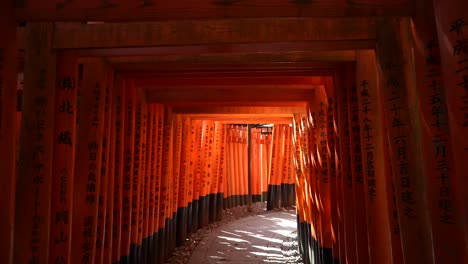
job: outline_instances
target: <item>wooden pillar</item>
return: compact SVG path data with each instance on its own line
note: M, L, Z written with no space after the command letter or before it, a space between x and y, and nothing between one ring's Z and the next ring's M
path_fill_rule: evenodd
M0 44L0 146L2 146L2 157L0 160L0 170L3 174L0 178L0 208L0 233L4 236L0 243L0 258L7 264L13 263L13 248L15 205L15 198L16 160L17 156L16 151L17 134L18 134L16 121L17 97L18 54L18 49L16 41L16 24L13 17L12 1L2 1L0 4L0 34L4 40Z
M441 62L443 78L446 94L445 102L447 106L448 120L448 124L450 128L450 137L449 141L452 147L453 159L453 169L452 180L455 188L453 188L455 201L445 198L441 198L442 208L439 208L446 214L453 214L457 208L460 210L461 218L455 220L456 224L464 229L465 258L465 262L468 262L466 255L468 251L468 190L467 192L468 180L466 173L468 170L468 163L466 162L468 155L468 109L468 15L466 11L468 7L468 2L461 0L434 0L435 17L441 56Z
M78 115L78 119L77 142L81 142L77 145L73 200L72 243L71 259L80 261L83 263L94 263L96 248L96 240L98 220L98 203L101 179L101 170L105 120L105 96L107 83L106 66L100 58L86 60L84 63L83 78L81 90L81 100Z
M355 217L354 204L353 185L351 157L350 131L349 127L348 101L347 88L354 80L348 70L341 70L339 77L337 80L337 91L338 125L340 156L340 167L342 180L341 181L343 208L343 229L346 248L346 262L351 264L353 263L357 263L357 245L354 234L356 226Z
M392 183L386 179L391 179L391 173L387 170L385 156L383 114L379 88L380 88L377 76L377 69L375 53L372 49L367 51L359 51L357 55L356 78L357 83L358 115L360 126L360 137L362 156L362 172L363 176L366 206L368 217L367 225L370 261L372 263L401 263L401 259L393 259L392 252L392 239L400 239L399 234L393 234L391 229L390 222L389 202L392 196L387 193L390 189L387 185Z
M23 97L23 106L18 173L16 193L16 208L15 237L20 239L15 239L14 263L47 263L49 259L49 239L51 188L52 180L53 144L54 135L55 79L56 65L55 56L52 50L53 24L30 23L26 30L25 68L24 72L25 78Z
M452 102L447 101L448 90L457 90L457 88L450 88L451 80L446 81L444 77L441 59L441 51L439 41L437 37L437 30L432 1L419 1L416 15L411 26L411 30L413 42L417 84L415 88L420 105L419 112L422 124L421 138L422 140L424 167L426 178L427 196L430 214L433 238L433 246L435 263L458 262L464 259L468 261L468 253L464 233L467 223L464 214L462 195L467 189L460 180L464 178L455 167L454 160L458 158L454 154L453 150L460 146L459 139L451 140L451 132L453 123L449 123L449 116L454 112L446 111L452 107ZM463 71L468 75L468 70ZM467 62L464 67L468 67Z
M404 263L433 263L432 240L431 233L427 232L430 228L425 186L425 174L423 169L420 120L417 109L418 105L417 99L415 99L414 66L410 52L411 48L408 41L409 32L400 30L408 25L408 19L381 19L378 23L378 41L377 54L380 73L383 81L382 94L384 104L385 122L387 129L387 140L389 144L391 168L396 192L396 196L402 241Z
M135 119L136 97L135 91L129 81L125 81L125 106L123 107L124 115L124 144L123 149L124 153L123 162L123 174L122 197L122 214L120 256L123 263L127 263L130 253L131 222L132 216L131 210L132 202L132 196L133 182L132 178L133 174L133 159L134 149Z
M53 166L52 194L51 201L51 234L50 245L51 251L49 259L50 263L70 263L71 231L72 202L73 194L73 184L75 168L76 134L77 98L78 65L76 57L70 54L62 54L57 55L57 75L55 105L54 151Z
M116 77L113 95L113 102L112 106L114 135L114 175L113 204L112 219L113 217L112 226L112 263L118 262L120 260L121 252L120 248L121 246L121 239L122 235L121 232L123 205L123 186L124 144L124 140L125 128L124 124L125 120L125 83L120 77Z

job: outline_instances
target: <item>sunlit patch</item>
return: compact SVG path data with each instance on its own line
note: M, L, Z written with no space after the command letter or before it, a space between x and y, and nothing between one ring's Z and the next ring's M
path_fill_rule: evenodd
M242 239L235 238L222 236L218 236L218 238L225 239L229 241L232 241L240 243L246 243L251 244L251 242L246 240Z
M281 252L281 249L279 248L274 247L270 247L262 246L255 245L253 246L252 247L260 249L266 251L277 251Z

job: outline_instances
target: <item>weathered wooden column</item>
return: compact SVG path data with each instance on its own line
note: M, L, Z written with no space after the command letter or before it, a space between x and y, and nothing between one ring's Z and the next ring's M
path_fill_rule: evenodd
M2 1L0 4L0 34L4 40L0 44L0 146L2 146L2 157L0 160L0 171L3 175L0 178L0 208L0 233L4 235L0 243L0 258L7 264L12 263L13 259L13 247L14 225L15 182L16 174L15 170L16 166L16 154L17 128L16 120L17 100L18 51L16 40L16 24L13 16L12 1Z
M427 232L430 228L425 186L425 176L422 164L421 127L417 108L418 103L415 98L414 67L408 42L408 32L401 31L400 27L408 24L408 19L388 19L378 20L378 44L377 49L378 65L383 82L382 91L382 96L384 100L385 124L387 128L387 140L389 144L391 168L395 187L402 242L403 254L405 263L433 263L432 237L431 233Z
M49 242L50 210L52 175L53 147L54 136L55 78L56 66L55 55L52 50L53 25L48 23L32 23L27 25L26 34L25 67L24 71L25 79L23 97L21 136L16 194L16 206L15 237L20 239L15 239L14 263L47 263L49 259Z
M435 263L452 263L468 261L468 253L465 243L464 233L467 223L464 214L462 195L467 189L462 180L467 172L459 171L455 166L455 159L460 158L454 155L454 149L459 148L462 138L451 137L452 128L454 124L449 122L449 117L454 113L453 104L446 95L458 90L462 90L457 87L451 87L451 81L444 78L441 56L441 47L439 43L433 5L433 1L419 1L416 15L411 26L416 72L416 93L420 104L419 113L421 120L421 136L422 144L427 196L432 229L434 257ZM465 64L460 69L468 67L461 59L457 64ZM442 43L447 43L445 39ZM467 69L463 72L468 73Z
M465 258L465 262L468 262L468 258L465 253L468 252L468 177L465 176L468 169L468 162L466 162L468 155L468 121L468 13L467 15L468 2L463 0L434 0L435 17L441 56L441 62L443 78L446 94L445 102L447 106L448 122L450 129L450 137L449 142L451 143L453 156L453 170L452 179L455 188L453 188L455 201L449 199L442 199L444 213L451 214L457 206L461 213L461 219L456 219L456 224L461 226L464 230Z
M360 126L362 161L362 168L363 180L365 188L365 204L368 216L367 221L370 261L372 263L401 263L402 259L394 259L392 253L392 239L399 239L399 233L395 234L392 232L390 223L391 217L389 209L389 204L392 200L392 195L387 194L392 189L387 187L392 184L391 177L391 173L387 169L385 155L383 114L379 88L380 86L377 77L377 69L375 53L373 50L367 50L357 52L356 80L357 82L358 115Z
M73 193L73 184L75 168L76 136L77 99L78 63L77 58L70 54L62 53L57 56L57 76L55 102L54 154L53 163L53 172L51 206L51 221L50 246L51 250L49 259L51 263L68 263L70 259L71 235L71 224Z
M123 176L124 154L124 140L125 128L124 123L125 111L124 107L125 103L125 82L120 77L116 77L113 96L113 105L112 109L113 115L114 141L114 186L113 193L112 230L112 263L119 262L121 254L120 248L121 246L121 232L122 216L123 208L122 210L123 201L122 197L123 189Z
M96 251L96 241L98 221L98 203L101 179L101 172L105 119L105 97L107 81L106 70L106 64L99 58L84 60L83 80L81 90L81 101L78 114L78 120L77 141L81 143L77 144L75 177L74 182L72 224L72 242L71 259L83 263L94 263Z

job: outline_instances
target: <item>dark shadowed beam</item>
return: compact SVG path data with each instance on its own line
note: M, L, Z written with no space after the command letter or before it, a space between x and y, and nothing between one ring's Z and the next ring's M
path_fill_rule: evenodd
M301 61L326 60L333 58L337 60L346 60L355 59L355 54L354 50L375 48L375 39L357 39L355 40L323 40L307 41L285 42L242 43L222 44L185 45L181 46L134 47L110 48L81 48L73 50L77 57L96 56L101 56L116 57L111 60L115 63L120 63L125 60L129 61L142 60L142 56L149 62L170 62L178 59L180 55L186 56L185 61L191 61L195 60L205 62L210 62L224 56L228 59L230 54L235 54L244 60L254 56L259 59L276 61L287 57L291 57ZM264 57L268 54L272 54L270 58Z
M278 115L296 113L306 113L306 104L302 102L302 107L299 102L295 104L281 103L275 103L270 106L262 106L258 105L252 106L208 106L204 105L179 107L173 106L173 112L177 114L196 114L200 115L213 114L220 114L224 115L231 114L249 114L247 115L263 114Z
M312 76L321 76L334 74L334 69L343 63L337 62L310 62L306 63L286 62L275 63L261 62L257 63L251 62L227 63L220 62L216 63L142 63L120 64L113 64L113 68L120 74L121 74L127 78L145 78L160 74L160 78L165 75L169 76L180 73L187 72L199 73L208 72L215 74L220 73L231 72L246 73L250 71L259 71L272 70L276 71L281 70L287 71L288 70L303 70L313 72Z
M110 48L125 47L129 48L142 47L195 45L207 44L212 45L224 44L288 42L333 41L343 41L375 39L376 33L375 18L346 18L270 18L234 20L235 19L200 21L194 20L161 22L127 23L82 24L74 23L60 23L56 24L54 35L54 48L63 49L90 48Z
M211 77L184 77L183 75L179 78L163 78L143 78L135 80L135 84L139 87L156 89L160 88L175 87L194 87L192 88L203 87L212 88L230 86L257 86L259 85L273 89L277 87L287 86L292 84L295 87L300 87L309 88L315 85L322 85L325 83L322 77L298 76L273 76L275 75L258 77Z
M191 103L219 103L220 106L224 103L251 103L254 105L259 102L304 102L311 98L314 94L314 90L300 89L260 89L253 87L242 89L231 88L227 89L195 89L191 88L181 89L161 89L147 90L147 98L148 102L156 103L171 104L178 103L176 104ZM316 86L316 88L324 88L321 86Z
M21 21L33 20L48 21L138 21L204 19L238 18L287 17L331 17L354 16L410 16L415 8L412 0L379 0L375 1L363 0L350 1L336 0L291 1L277 0L206 0L193 1L149 0L143 1L139 0L79 1L59 1L65 3L58 6L57 1L47 0L32 0L28 1L20 1L15 11L16 18Z

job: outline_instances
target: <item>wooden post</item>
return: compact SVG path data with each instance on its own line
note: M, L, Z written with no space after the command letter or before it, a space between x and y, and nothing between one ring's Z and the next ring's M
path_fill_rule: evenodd
M76 57L69 54L62 54L57 57L57 78L56 87L55 110L54 147L53 171L51 209L51 222L50 245L51 251L49 259L50 263L68 263L70 259L71 235L71 226L73 186L75 167L76 136L77 96L78 66Z
M55 56L52 51L53 24L32 23L27 26L26 33L25 68L24 72L25 80L23 95L23 107L17 182L16 195L16 206L15 237L20 239L15 240L13 263L47 263L49 259L49 244L50 210L53 155L55 92L55 79L56 65Z
M132 213L131 208L132 204L133 184L132 175L133 177L133 164L135 124L136 95L135 91L129 81L125 81L125 85L124 89L125 95L125 103L123 108L124 114L124 138L123 149L124 153L123 162L123 174L122 197L122 213L120 254L122 263L126 263L129 261L131 237L131 229Z
M403 254L405 263L433 263L432 239L431 234L426 231L430 229L425 187L425 175L422 164L422 153L420 120L417 109L418 103L415 99L415 86L413 73L414 67L410 53L411 49L408 45L407 32L401 32L400 24L408 24L408 19L381 19L378 24L378 43L377 52L379 71L383 80L382 95L384 102L385 123L388 131L387 138L391 155L390 159L392 166L393 179L395 186L402 242Z
M0 34L4 40L0 44L0 146L2 146L2 157L0 160L0 172L2 172L2 177L0 177L0 201L2 210L0 210L0 233L4 236L0 243L0 258L7 264L13 263L13 249L15 205L16 158L17 158L16 150L17 134L19 134L16 114L17 104L18 49L16 39L16 24L13 17L12 1L2 1L0 4Z
M392 248L392 241L399 238L399 235L392 232L390 225L390 217L389 204L393 195L387 193L392 190L388 185L391 174L385 165L385 147L384 142L385 138L383 121L383 113L380 94L375 53L372 49L368 51L359 51L357 54L356 79L357 83L358 115L360 126L362 161L362 169L364 180L366 202L366 206L368 217L367 225L368 232L369 250L371 263L383 263L387 262L396 263L401 263L397 256L393 261Z
M111 116L112 91L113 85L108 81L113 79L113 73L108 71L106 74L106 83L104 97L104 132L102 142L101 169L99 174L100 180L100 189L98 199L98 221L96 237L96 252L94 260L94 263L98 264L102 263L105 254L104 245L106 234L106 214L108 213L107 208L108 185L110 174L109 175L110 167L110 160L109 156L110 154Z
M105 121L105 96L107 81L106 70L106 66L100 58L90 59L84 62L83 80L81 90L81 101L78 114L78 120L77 141L80 142L77 146L75 176L74 180L72 224L72 238L71 259L80 261L83 263L94 263L96 248L96 242L98 219L98 203L101 179L101 170L102 158Z
M112 106L113 118L113 126L115 130L114 141L114 187L112 220L112 263L119 261L121 256L121 239L122 235L121 230L122 221L123 189L123 176L124 154L124 135L126 130L124 125L125 121L125 84L123 80L117 76L115 80L115 87L113 95L113 102Z
M355 237L355 230L356 226L355 217L354 204L353 185L351 157L350 151L351 151L349 122L347 86L351 85L354 81L353 77L347 69L343 69L340 73L337 83L337 91L338 125L340 156L340 166L342 178L342 184L343 216L344 236L346 248L346 261L351 264L357 263L357 245Z
M468 2L461 0L433 0L438 39L440 50L443 81L445 88L445 103L447 107L448 119L447 121L450 128L450 136L449 141L452 147L453 159L453 170L452 177L454 196L454 201L445 197L440 197L440 203L442 203L440 210L444 213L444 217L453 213L455 217L456 210L458 209L460 214L460 219L455 219L456 225L464 229L464 236L465 254L464 261L468 263L468 190L467 192L468 180L466 173L468 170L468 163L466 162L468 155L468 109L468 49L467 45L468 31L468 15L466 11L468 7Z
M248 152L247 156L248 170L248 199L247 203L248 207L248 211L252 211L252 163L252 139L251 126L249 123L247 130L247 140Z

